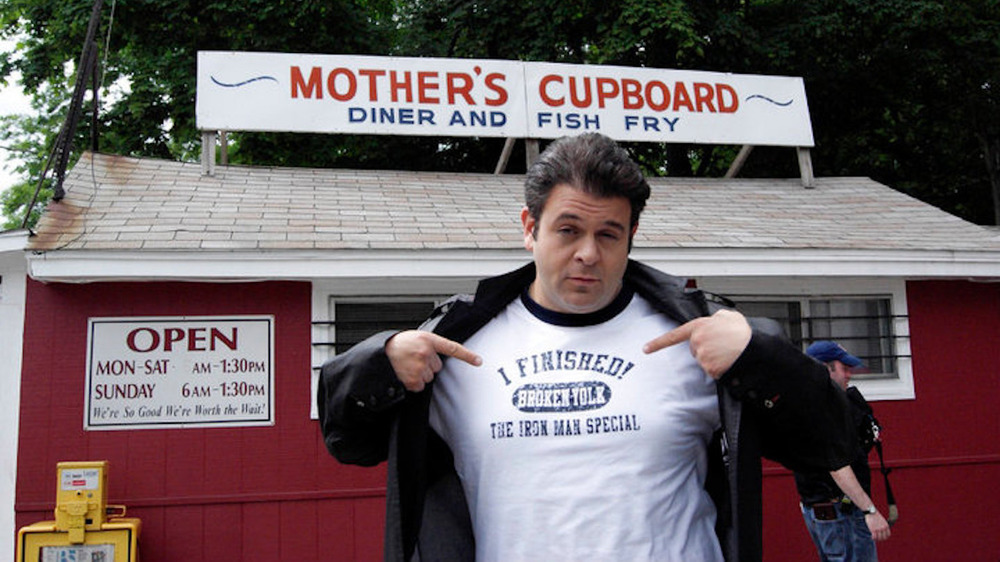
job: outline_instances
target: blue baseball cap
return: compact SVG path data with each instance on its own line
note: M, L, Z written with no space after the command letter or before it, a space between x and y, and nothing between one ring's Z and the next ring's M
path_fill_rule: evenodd
M841 346L835 342L827 340L821 340L813 343L807 348L806 353L819 361L825 363L835 360L837 360L851 367L858 367L862 365L862 361L856 357L850 354Z

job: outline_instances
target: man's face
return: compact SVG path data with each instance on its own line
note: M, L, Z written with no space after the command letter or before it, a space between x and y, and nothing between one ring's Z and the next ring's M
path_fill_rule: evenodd
M852 368L838 360L834 360L829 364L830 376L842 389L846 390L852 375Z
M629 201L623 197L601 198L574 188L567 184L559 184L553 188L538 220L530 215L527 208L522 210L525 247L533 253L537 276L528 291L532 299L545 308L558 312L579 314L597 311L610 303L620 291L628 259L629 239L636 229L629 227L631 209Z

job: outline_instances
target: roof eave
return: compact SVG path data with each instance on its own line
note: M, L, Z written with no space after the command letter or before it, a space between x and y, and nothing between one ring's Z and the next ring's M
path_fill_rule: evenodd
M29 276L39 281L80 283L117 280L138 281L165 280L230 281L335 279L340 278L483 277L509 270L528 261L531 256L521 248L475 249L443 248L418 250L366 249L327 251L308 250L292 251L79 251L37 252L28 255ZM1000 251L808 249L741 248L635 248L632 257L676 275L688 277L759 277L782 276L945 278L973 278L1000 279Z
M11 252L23 252L27 244L30 233L28 229L16 229L14 230L0 231L0 254Z

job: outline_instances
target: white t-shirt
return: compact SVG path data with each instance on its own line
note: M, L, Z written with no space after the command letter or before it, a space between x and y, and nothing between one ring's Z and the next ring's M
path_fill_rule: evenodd
M676 326L636 295L618 315L595 325L571 326L552 324L575 317L547 312L549 322L534 315L519 298L464 344L485 360L479 368L452 359L436 377L431 406L430 423L451 447L472 516L478 561L558 560L603 560L722 561L722 555L714 530L715 508L703 487L707 469L707 445L719 422L715 384L696 364L685 343L646 356L641 345Z

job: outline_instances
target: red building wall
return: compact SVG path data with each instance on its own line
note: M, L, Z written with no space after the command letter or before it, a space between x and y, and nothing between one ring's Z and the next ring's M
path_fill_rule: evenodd
M880 561L965 562L997 562L1000 558L1000 406L1000 284L959 281L915 281L907 283L907 292L916 400L874 402L876 415L883 424L886 461L892 471L890 478L901 516L892 530L894 536L878 546ZM796 561L817 559L797 506L797 495L789 472L766 463L765 494L765 561ZM885 513L885 495L881 476L873 472L874 499ZM877 455L873 452L869 462L877 470Z
M209 284L201 283L136 283L46 284L28 281L16 509L17 527L41 520L53 520L57 462L71 460L109 460L109 503L127 505L128 516L141 518L140 553L144 562L244 560L248 561L381 560L381 532L384 508L384 472L340 466L324 450L316 421L310 419L310 283L282 282ZM275 426L264 427L83 431L83 422L88 317L244 315L266 314L275 316Z
M128 515L143 519L140 549L144 562L240 560L380 560L384 499L384 470L341 466L325 453L316 422L310 419L310 284L289 282L215 284L197 283L141 283L47 284L28 281L16 513L18 526L53 517L56 462L67 460L110 460L109 502L128 506ZM920 281L907 283L916 400L878 402L873 405L885 428L886 453L901 514L892 539L878 548L882 561L1000 561L1000 406L1000 285L957 281ZM272 427L173 429L86 432L82 429L86 356L86 329L88 317L239 315L271 314L275 316L276 422ZM790 473L775 465L765 464L765 560L795 561L816 559L801 518ZM886 499L876 473L874 498L883 509Z

